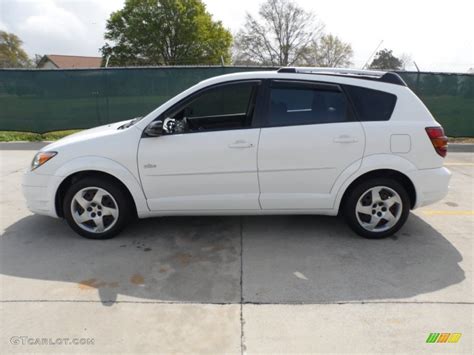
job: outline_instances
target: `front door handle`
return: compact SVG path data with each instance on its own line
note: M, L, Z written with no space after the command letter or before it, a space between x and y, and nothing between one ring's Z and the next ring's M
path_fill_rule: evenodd
M355 137L354 137L347 135L341 135L341 136L334 138L333 142L334 141L336 143L354 143L358 142L358 139Z
M249 148L253 147L253 144L243 140L238 140L228 146L229 148L238 149Z

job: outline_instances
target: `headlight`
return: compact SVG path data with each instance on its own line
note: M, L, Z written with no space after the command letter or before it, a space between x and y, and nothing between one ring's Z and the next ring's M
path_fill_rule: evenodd
M33 170L37 168L45 163L56 155L57 155L57 152L53 152L49 151L50 152L38 152L35 156L31 164L31 170Z

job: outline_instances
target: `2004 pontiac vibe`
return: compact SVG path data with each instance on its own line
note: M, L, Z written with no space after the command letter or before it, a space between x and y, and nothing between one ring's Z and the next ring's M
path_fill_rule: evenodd
M450 172L442 166L447 150L447 140L442 129L424 105L396 73L386 72L312 68L283 68L277 71L253 72L225 75L205 80L176 96L143 118L111 124L74 134L47 146L37 153L23 180L23 189L29 209L36 213L65 219L76 232L87 238L100 239L110 238L120 232L131 218L178 215L306 214L343 215L352 229L364 237L379 238L394 234L405 222L410 210L440 200L447 194Z

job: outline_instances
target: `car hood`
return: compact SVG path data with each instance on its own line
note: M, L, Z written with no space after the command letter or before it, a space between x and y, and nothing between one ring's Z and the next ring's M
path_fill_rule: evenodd
M61 139L48 145L41 149L41 151L47 151L56 150L66 145L78 143L102 137L120 132L119 128L125 124L130 122L131 120L124 121L113 123L85 130L72 134Z

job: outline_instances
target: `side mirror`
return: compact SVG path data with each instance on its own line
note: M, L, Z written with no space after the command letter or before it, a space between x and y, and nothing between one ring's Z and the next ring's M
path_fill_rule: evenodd
M163 123L161 120L157 120L155 121L154 121L147 126L144 132L147 136L152 137L157 137L162 135L163 131Z

